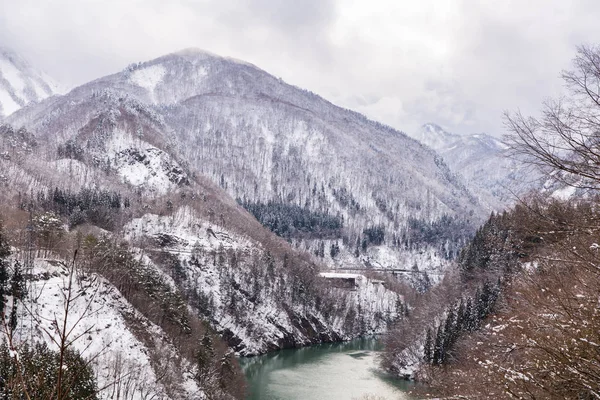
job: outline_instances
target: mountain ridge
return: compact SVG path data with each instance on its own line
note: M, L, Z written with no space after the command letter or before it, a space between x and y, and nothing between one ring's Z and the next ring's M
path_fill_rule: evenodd
M435 153L400 131L370 120L359 113L338 107L319 96L285 83L252 65L233 63L224 58L216 57L204 52L184 50L185 57L174 53L143 63L128 67L124 71L98 79L74 89L68 95L75 101L80 101L96 91L113 91L115 96L121 96L120 92L139 99L142 103L149 104L152 112L164 119L177 112L183 119L191 117L184 110L200 107L220 96L238 109L240 104L252 102L252 107L271 111L274 104L293 107L296 111L283 111L292 116L295 112L312 114L292 117L310 121L320 121L318 130L322 136L320 140L350 141L350 145L360 145L370 157L385 157L384 148L397 147L400 142L411 150L401 152L400 158L413 158L415 154L421 154L431 160L432 168L439 169L438 175L448 182L455 180L440 160L433 162L436 158ZM131 82L132 75L157 66L170 72L161 72L158 81L150 73L146 82L154 80L149 87L142 87ZM36 119L35 112L28 111L23 113L16 113L10 120L17 126ZM364 131L363 135L332 136L336 126L347 126L346 131ZM176 136L186 129L180 122L172 119L168 123ZM241 188L234 192L229 189L231 196L242 198L248 190ZM172 87L165 83L172 85L184 71L183 81ZM39 105L39 114L45 118L45 105ZM243 123L257 124L245 115L237 118L250 120ZM264 128L255 127L256 133L264 136ZM416 176L425 177L430 173L422 170ZM457 193L466 191L459 186L451 190ZM213 181L219 181L220 177L213 171ZM415 158L412 165L420 166L420 162ZM378 139L387 142L382 146L377 144ZM272 194L270 198L262 197L264 201L274 199ZM24 114L26 118L20 119L19 114ZM238 112L230 108L229 113ZM314 188L303 188L305 192ZM464 193L467 198L474 196ZM285 193L278 197L288 197ZM172 69L166 68L173 64Z
M462 176L467 184L491 210L499 211L515 202L519 196L535 187L536 183L526 178L521 165L518 161L507 156L508 147L499 139L484 133L467 134L463 135L449 132L434 123L428 123L423 125L417 133L413 134L414 138L437 151L454 171Z
M21 108L29 104L34 103L61 92L61 88L50 78L44 73L39 71L32 67L30 63L14 51L6 47L0 47L0 119L9 115Z

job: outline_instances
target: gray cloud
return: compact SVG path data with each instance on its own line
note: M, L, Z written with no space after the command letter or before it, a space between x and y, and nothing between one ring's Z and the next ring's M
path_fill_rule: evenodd
M0 43L19 51L35 65L66 84L75 85L120 70L129 63L146 60L187 47L199 47L220 54L247 60L293 84L312 90L343 106L352 108L403 130L415 130L422 123L434 121L456 132L477 132L502 133L501 113L505 110L520 108L526 112L536 112L543 98L561 93L560 70L568 67L578 43L600 43L600 27L595 16L600 15L600 3L592 0L563 1L559 0L504 1L444 0L401 1L395 0L172 0L56 0L49 2L34 0L0 0Z

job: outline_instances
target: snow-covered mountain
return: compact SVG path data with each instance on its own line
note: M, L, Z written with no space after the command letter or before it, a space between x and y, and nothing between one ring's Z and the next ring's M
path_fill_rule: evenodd
M83 241L86 250L79 253L78 282L104 281L102 311L81 322L83 330L89 328L98 316L100 325L89 334L78 338L72 347L86 350L83 357L95 357L95 348L88 350L89 343L106 345L102 350L103 360L92 365L100 383L116 368L127 376L132 368L137 372L131 383L132 398L146 398L144 393L159 393L162 399L205 398L190 395L188 390L215 391L196 379L195 354L202 335L201 323L208 325L239 355L251 355L282 348L349 339L362 335L384 332L392 322L402 317L406 305L401 294L365 277L357 287L341 289L318 277L324 267L264 228L220 188L192 171L160 149L144 113L134 114L127 104L120 109L120 115L94 119L79 133L88 139L85 147L71 141L54 152L46 152L43 136L36 138L23 129L16 130L6 127L0 128L0 212L10 218L10 233L16 259L26 264L29 245L36 249L40 277L29 283L39 287L39 293L25 301L42 305L39 314L51 313L50 305L63 309L56 295L69 270L49 268L48 264L66 266L65 253L72 253L71 244ZM147 137L132 139L123 129L136 117ZM48 339L44 333L45 326L24 327L22 338ZM21 208L25 203L33 211L32 240L27 243L27 218ZM166 370L171 376L166 384L157 380ZM99 398L111 398L112 387ZM213 355L218 362L225 350ZM155 361L169 359L170 366ZM199 384L199 389L189 385L190 380ZM98 142L103 139L104 154Z
M96 157L105 158L113 166L122 164L123 153L105 153L105 139L96 140L100 147L88 143L88 127L104 123L110 124L124 109L132 113L131 120L120 128L130 140L143 141L171 155L182 168L208 177L235 198L251 205L258 203L300 208L302 212L315 213L335 218L342 226L335 235L318 233L289 238L301 249L320 253L331 266L366 266L406 268L417 263L419 268L440 267L455 253L466 236L488 211L451 171L436 153L403 133L368 119L357 113L340 108L312 93L287 84L253 65L193 49L189 49L146 62L131 65L121 72L94 81L73 90L64 96L50 99L13 115L7 121L16 126L24 125L38 135L52 135L50 152L71 140L96 152ZM432 234L423 240L423 230L430 232L447 223L458 225L458 241ZM135 121L141 112L153 122L150 131ZM333 257L319 249L340 246L339 256ZM383 234L376 238L371 234L376 231Z
M401 283L368 278L372 272L354 272L338 283L320 274L330 268L392 268L411 271L409 282L418 286L431 283L424 270L439 276L488 211L434 150L396 130L339 107L310 92L285 83L253 65L196 50L187 50L141 63L18 110L8 116L0 130L0 203L14 218L15 246L21 256L28 243L26 208L42 221L56 221L50 229L43 223L35 245L42 247L46 259L64 264L72 243L87 247L85 277L100 276L113 286L134 309L181 347L181 363L194 362L193 344L200 341L206 323L238 354L251 355L275 349L345 339L382 332L406 313ZM142 324L130 327L142 339L149 337ZM143 343L151 359L160 359L149 342ZM185 385L184 370L178 370L180 384ZM198 372L193 365L186 372Z
M444 149L455 142L460 141L461 137L460 135L448 132L438 125L433 123L428 123L423 125L417 133L413 135L414 138L425 144L433 149L438 150Z
M277 136L289 151L298 153L302 140L286 128L298 121L324 130L320 115L313 123L303 112L298 116L285 110L292 104L261 103L262 97L234 80L244 76L246 67L270 82L320 101L333 112L351 116L364 135L377 128L385 141L406 140L434 164L434 153L399 133L370 122L357 114L336 108L313 95L284 84L247 64L192 51L164 57L164 65L133 66L118 74L89 83L63 96L53 96L11 114L0 128L0 212L13 217L14 246L17 259L25 254L27 218L22 210L27 208L42 221L54 221L50 230L40 227L33 228L47 233L34 241L45 257L35 263L65 264L70 244L79 243L110 248L88 252L84 279L100 276L113 286L136 311L166 334L166 339L183 347L202 338L199 320L211 327L237 354L250 355L277 349L352 338L362 335L384 332L392 322L401 319L407 309L401 292L356 273L358 284L344 289L318 275L327 268L320 258L299 249L267 230L232 197L234 190L249 190L245 174L253 174L258 189L242 197L257 200L279 199L271 193L292 192L294 171L278 149L262 155L222 148L216 138L227 135L250 150L254 143L243 144L249 134L261 134L261 143ZM221 103L223 116L233 112L226 96L213 94L220 84L240 105L244 120L267 126L273 124L274 133L242 130L235 116L226 122L193 103L195 90L210 90L205 96ZM184 115L194 109L214 127L202 148L185 127ZM335 190L340 200L330 199L353 209L345 214L328 211L331 218L345 219L344 215L357 214L366 222L370 208L358 204L349 191ZM190 76L193 65L207 61L207 69L230 68L232 87L219 75L210 84ZM160 359L143 324L128 325L151 360ZM194 371L192 346L175 362L192 363L174 372L174 378L183 385ZM311 158L299 173L321 176L331 172ZM439 179L465 196L464 188L453 182L444 165L439 164ZM245 157L225 175L218 158ZM328 198L301 205L313 217L327 211L318 207ZM311 178L310 188L315 199L323 197L326 184ZM359 262L375 249L385 255L386 244L371 245L352 260ZM139 350L113 349L124 361L134 358ZM339 230L333 229L330 236L319 238L345 246ZM377 159L355 161L374 173ZM457 202L437 205L463 214ZM190 148L206 153L213 152L220 157L199 158ZM331 255L328 248L326 259L339 261L350 254ZM426 176L406 177L423 182L436 174L428 172ZM274 171L273 177L257 169L261 165ZM338 138L341 134L333 120L330 128ZM388 259L393 260L400 252L391 250ZM185 77L190 80L184 86L176 81ZM295 150L290 150L289 140L297 141ZM419 254L423 262L434 253ZM111 263L104 258L106 254L115 254ZM178 393L182 387L163 388ZM172 89L162 86L171 78ZM167 398L186 398L171 393ZM350 156L360 157L354 148ZM49 240L56 234L60 241ZM218 104L209 109L216 113ZM234 94L243 89L246 95Z
M478 197L492 209L501 209L515 201L515 196L520 194L532 188L536 184L532 178L526 178L532 171L523 172L525 168L513 159L506 157L507 146L499 140L489 135L481 133L477 134L463 135L448 132L436 124L429 123L422 126L421 130L414 134L415 138L438 152L448 164L453 171L461 175L467 184Z
M28 62L15 52L7 48L0 47L0 120L21 108L31 103L39 101L60 92L59 86L46 75L32 67Z

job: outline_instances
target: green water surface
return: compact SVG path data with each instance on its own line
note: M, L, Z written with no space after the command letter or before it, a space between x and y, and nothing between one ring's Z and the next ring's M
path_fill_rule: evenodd
M317 400L386 399L391 400L410 399L405 392L410 389L410 383L404 380L394 378L386 374L379 369L377 356L381 350L380 342L375 339L361 339L345 343L325 344L297 349L287 349L256 357L242 358L240 362L249 382L250 394L248 400Z

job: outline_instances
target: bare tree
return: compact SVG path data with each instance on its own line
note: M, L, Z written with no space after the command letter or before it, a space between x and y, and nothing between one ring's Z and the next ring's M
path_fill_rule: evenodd
M533 165L560 182L579 188L588 189L600 189L600 46L580 46L573 62L573 69L561 72L567 92L562 98L544 101L540 118L523 116L520 112L505 114L505 124L510 133L505 139L510 148L510 154L525 162Z
M523 399L600 399L600 308L598 304L598 289L600 285L600 246L597 242L599 214L595 207L587 207L584 201L575 204L551 200L545 203L532 204L511 211L512 216L521 223L516 230L521 242L531 241L541 243L534 247L519 245L527 266L507 283L500 306L494 314L486 320L481 330L459 340L456 360L445 370L438 370L436 375L431 375L427 387L416 389L440 397L460 394L466 398ZM598 200L591 200L593 206Z

